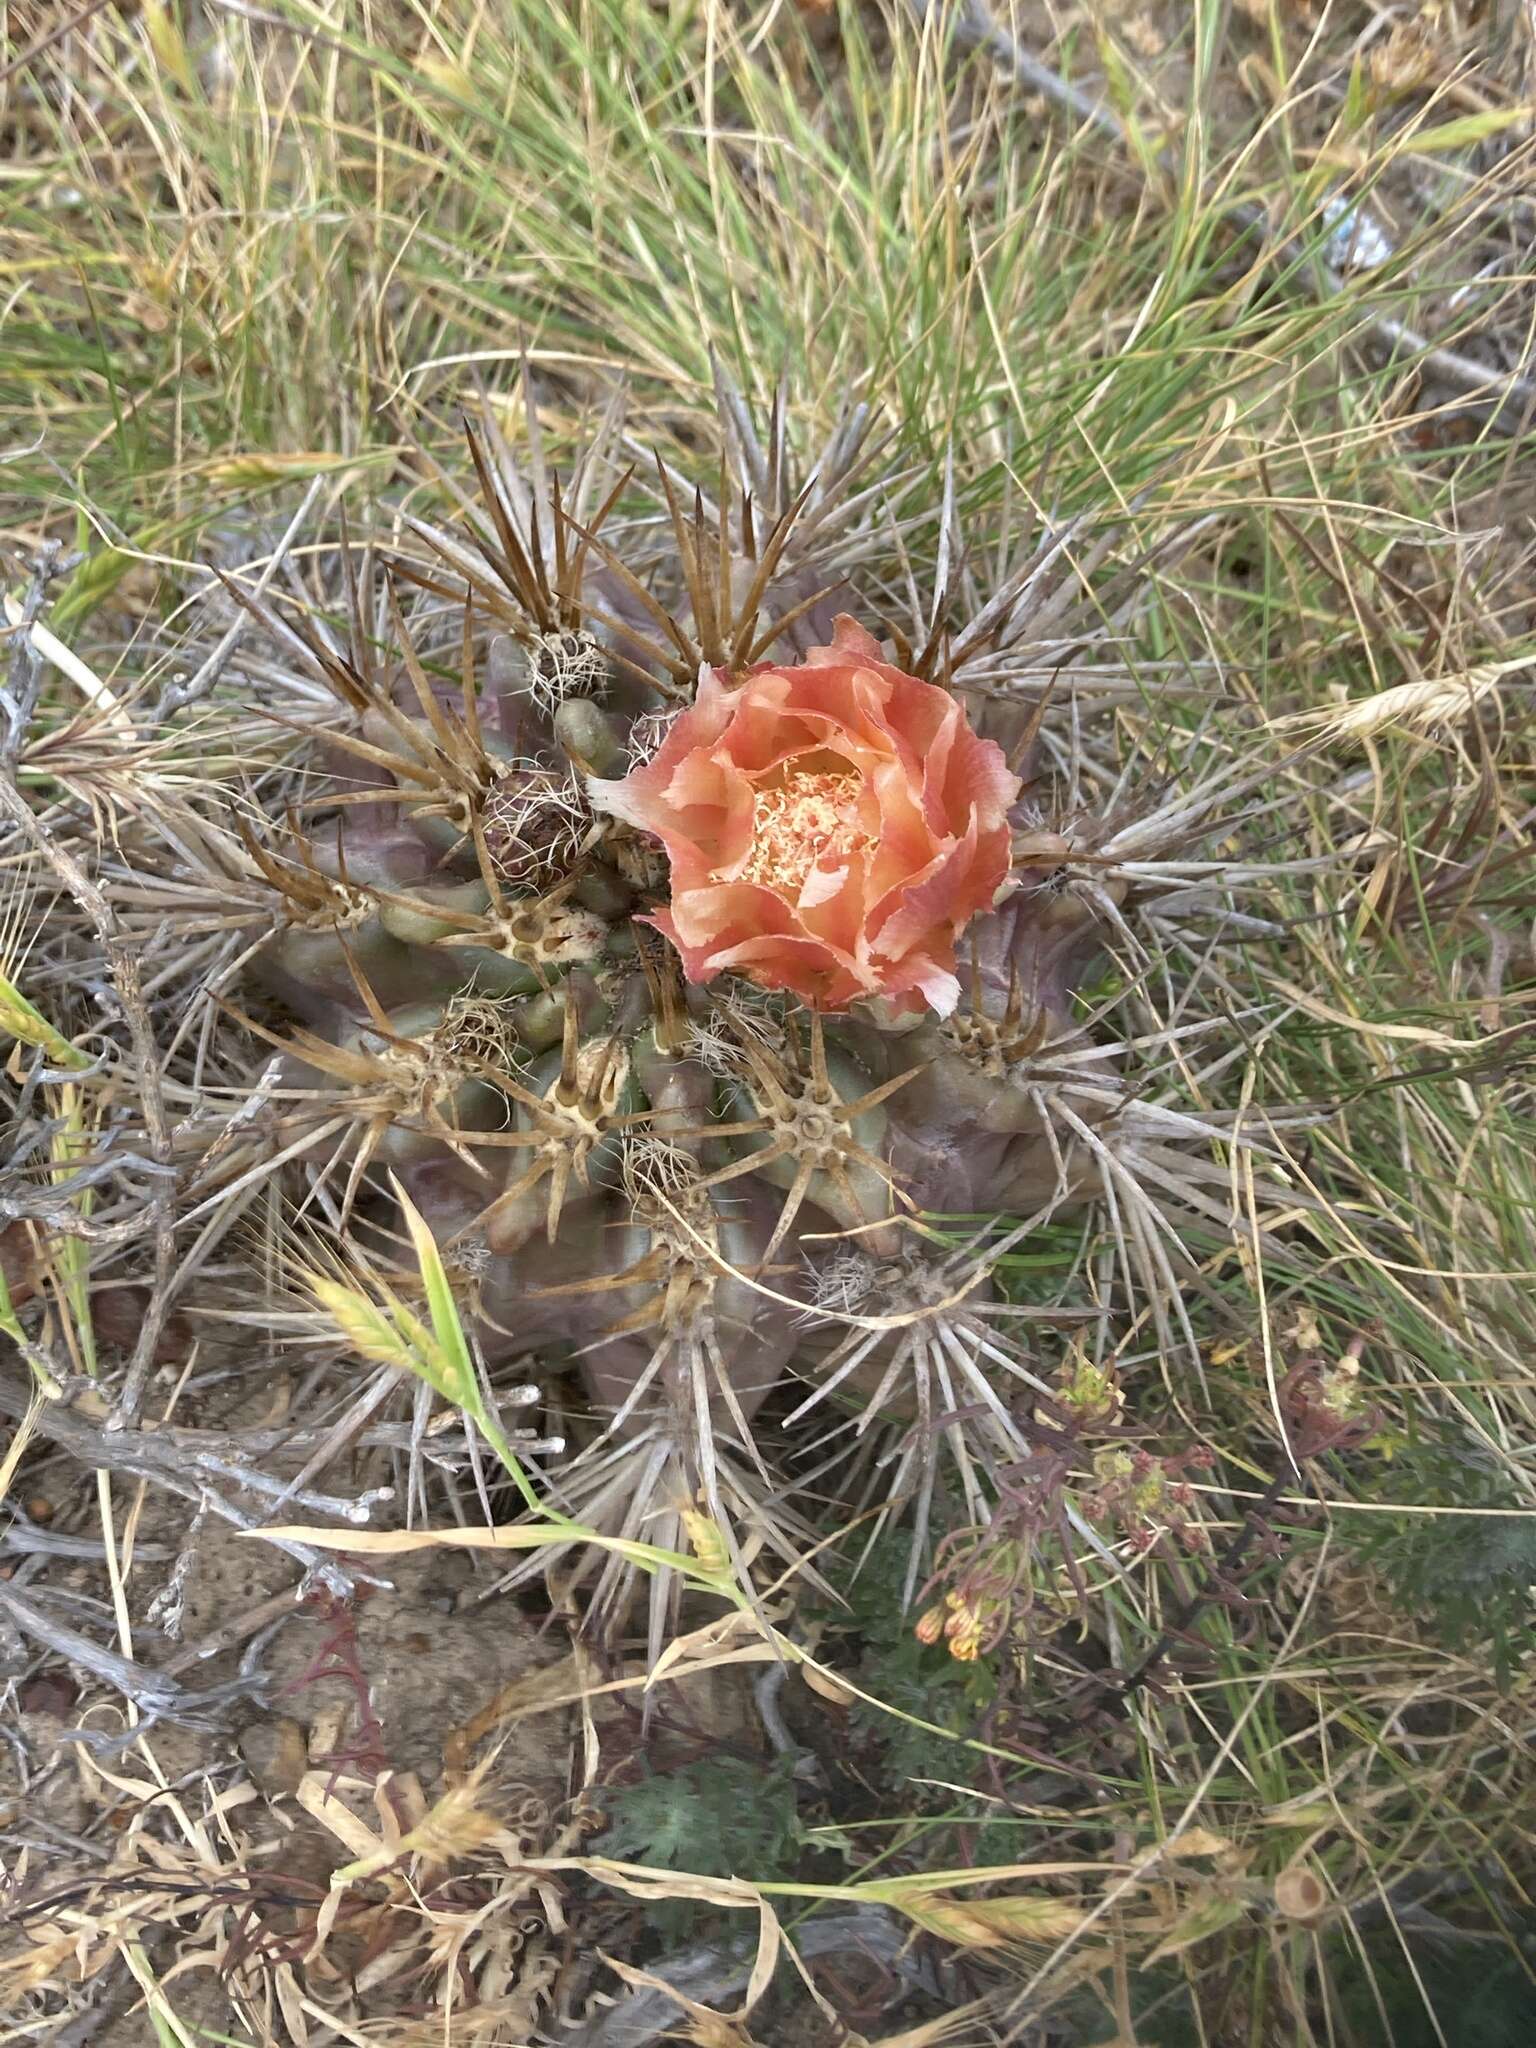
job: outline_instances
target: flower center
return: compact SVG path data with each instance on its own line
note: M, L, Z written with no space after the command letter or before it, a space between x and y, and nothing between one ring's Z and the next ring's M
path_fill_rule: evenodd
M851 814L862 788L862 778L856 772L817 772L792 770L781 782L754 792L752 845L740 879L766 886L788 895L798 895L815 863L830 853L842 861L869 843L869 835Z

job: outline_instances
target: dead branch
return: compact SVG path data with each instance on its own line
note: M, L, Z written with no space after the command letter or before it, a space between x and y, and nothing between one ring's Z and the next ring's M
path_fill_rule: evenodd
M172 1432L124 1431L91 1422L63 1401L48 1401L38 1409L33 1419L37 1433L60 1447L83 1466L141 1479L201 1506L239 1530L260 1528L264 1517L241 1508L216 1490ZM306 1545L284 1540L279 1546L340 1595L350 1590L353 1576L331 1559ZM30 1411L32 1387L0 1372L0 1414L18 1423ZM248 1483L259 1492L281 1492L281 1486L246 1468L228 1467L225 1475L236 1484Z

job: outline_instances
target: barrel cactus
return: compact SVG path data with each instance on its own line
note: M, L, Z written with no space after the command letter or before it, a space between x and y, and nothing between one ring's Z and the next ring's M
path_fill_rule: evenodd
M262 616L312 667L334 702L313 732L305 799L281 822L247 820L228 886L260 915L245 1020L281 1050L301 1129L284 1154L323 1163L334 1218L388 1231L391 1174L437 1235L490 1367L534 1356L561 1373L570 1455L548 1474L554 1497L591 1527L674 1546L683 1511L702 1505L747 1567L776 1574L810 1541L779 1446L795 1441L824 1495L837 1460L882 1514L910 1514L915 1584L936 1515L984 1520L992 1474L1022 1454L1018 1398L1047 1384L1036 1327L1139 1311L1152 1340L1180 1342L1184 1225L1228 1223L1228 1149L1248 1136L1197 1084L1231 1054L1201 1023L1161 1025L1140 992L1145 975L1187 976L1210 951L1201 918L1262 930L1233 897L1257 872L1212 861L1200 844L1246 797L1241 773L1196 786L1104 769L1085 733L1128 678L1112 656L1135 622L1140 562L1119 535L1060 526L992 565L964 556L953 507L916 504L858 413L797 474L780 409L760 439L739 396L722 386L718 446L697 481L625 450L617 409L564 477L546 463L531 402L520 454L488 415L468 431L476 492L440 477L457 515L403 522L387 561L345 546L347 633ZM1102 1201L1111 1256L1094 1303L1024 1307L998 1284L997 1261L1046 1223ZM613 1625L629 1599L622 1562L590 1551L569 1556L597 1625ZM906 563L920 525L938 576L920 596Z

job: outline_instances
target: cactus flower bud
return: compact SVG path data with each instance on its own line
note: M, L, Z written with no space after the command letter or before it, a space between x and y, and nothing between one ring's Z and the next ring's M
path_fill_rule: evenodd
M919 1642L927 1646L935 1645L944 1633L945 1611L943 1605L936 1605L927 1609L919 1618L914 1627L914 1634Z

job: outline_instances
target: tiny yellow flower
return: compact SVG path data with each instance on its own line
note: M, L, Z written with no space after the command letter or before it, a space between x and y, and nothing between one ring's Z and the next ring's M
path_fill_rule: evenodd
M1093 1462L1093 1470L1096 1479L1105 1484L1122 1481L1129 1478L1135 1470L1134 1462L1130 1454L1123 1449L1103 1448L1096 1453Z

